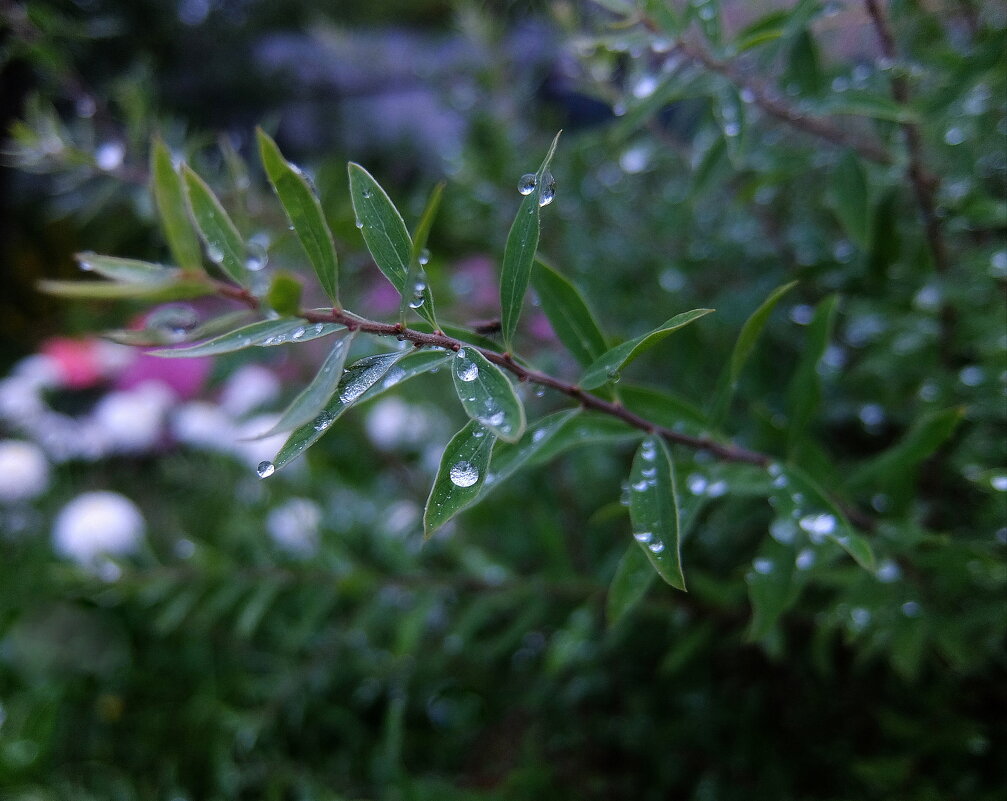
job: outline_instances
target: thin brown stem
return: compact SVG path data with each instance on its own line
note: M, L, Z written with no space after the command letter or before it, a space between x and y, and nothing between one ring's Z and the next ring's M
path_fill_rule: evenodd
M921 130L915 123L906 122L901 125L906 144L908 155L907 176L913 189L925 229L926 239L934 261L935 269L940 273L947 273L950 263L940 221L936 209L935 195L938 181L925 169ZM883 58L894 67L899 56L893 34L878 0L865 0L866 8L878 37ZM891 77L891 96L898 103L904 105L911 101L908 79L904 74L896 70Z
M821 118L808 115L786 102L764 85L745 76L736 63L715 58L700 43L682 38L677 46L679 52L707 69L724 77L747 96L752 103L768 114L786 123L792 127L841 147L850 148L866 159L881 164L891 164L892 158L885 148L878 143L838 127Z

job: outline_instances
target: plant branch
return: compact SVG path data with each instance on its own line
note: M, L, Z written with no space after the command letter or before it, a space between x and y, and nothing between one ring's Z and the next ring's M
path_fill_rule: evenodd
M853 149L865 159L881 164L892 164L892 158L885 148L877 143L838 127L821 118L805 114L786 102L760 82L749 80L735 62L718 60L698 42L682 38L677 42L677 49L690 60L725 78L751 98L751 102L768 114L801 131L839 146ZM647 23L650 28L654 23Z
M950 263L939 218L936 212L935 192L938 181L925 170L922 137L919 126L909 121L901 125L908 152L907 176L912 186L924 225L928 245L931 252L936 270L940 273L947 273ZM898 52L893 35L878 0L865 0L867 10L879 39L882 56L893 65L898 62ZM904 105L911 100L907 76L896 71L891 78L891 95L897 103Z
M476 349L490 361L517 376L520 381L551 388L576 400L581 406L616 418L635 428L661 437L670 442L697 450L705 451L722 460L767 467L773 460L770 456L735 445L722 443L707 437L695 437L667 428L638 415L620 404L606 400L577 386L542 372L528 368L517 362L511 354L478 347L440 332L428 333L393 324L369 320L340 309L322 311L302 310L297 316L310 322L339 323L350 329L379 336L388 336L411 342L417 347L436 347L457 351L464 347ZM258 298L245 289L215 280L211 282L218 294L257 309L261 306Z

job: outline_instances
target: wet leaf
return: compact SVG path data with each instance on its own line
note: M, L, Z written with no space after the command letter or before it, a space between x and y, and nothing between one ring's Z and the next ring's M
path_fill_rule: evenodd
M492 434L475 420L471 421L449 441L446 447L424 511L424 535L427 539L456 514L476 500L486 479L494 438Z
M190 211L206 247L210 260L217 265L231 278L239 284L246 283L248 274L245 265L246 255L244 243L236 227L208 185L188 166L184 165L182 170Z
M524 432L526 423L524 407L511 382L500 368L487 360L475 347L464 347L457 352L452 363L452 373L456 392L467 415L487 428L497 437L507 442L516 442Z
M610 349L595 360L585 371L579 383L583 389L592 389L598 387L618 377L619 371L647 349L657 344L675 331L714 311L710 309L695 309L675 316L653 330Z
M162 140L156 139L152 148L150 161L151 189L165 238L176 265L186 271L202 271L202 255L198 239L189 216L182 180L174 166L170 152Z
M578 289L563 275L539 259L532 275L532 283L541 302L541 306L558 338L584 368L604 354L607 348L604 336Z
M154 355L171 358L201 357L233 352L252 347L268 347L278 345L304 342L326 336L345 329L345 326L334 323L310 323L304 320L295 318L284 318L275 320L260 321L197 344L183 347L151 351Z
M630 500L629 507L633 537L659 575L670 585L681 590L686 589L681 563L679 507L674 470L670 452L662 439L648 436L641 444L635 455L629 479Z

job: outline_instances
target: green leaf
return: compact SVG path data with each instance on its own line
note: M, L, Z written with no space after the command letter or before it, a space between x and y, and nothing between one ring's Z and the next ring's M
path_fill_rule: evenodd
M291 402L275 425L257 438L264 438L280 432L292 430L316 421L329 403L336 391L343 374L344 365L356 333L351 331L344 336L337 338L331 350L313 379L303 391Z
M552 142L546 156L535 175L536 179L534 188L522 201L507 238L502 265L500 287L502 332L505 348L509 351L521 312L540 236L541 195L545 176L555 151L561 133L557 133Z
M820 303L808 328L807 341L804 352L791 381L788 392L789 406L791 412L788 434L788 445L792 454L802 438L809 423L817 412L821 402L821 384L818 370L818 366L831 340L839 297L833 294Z
M662 438L648 437L640 445L635 455L630 475L630 494L629 509L633 537L658 573L668 584L684 591L686 587L681 564L679 506L673 463L670 452Z
M753 615L748 634L749 639L755 641L763 638L773 629L782 614L794 604L799 596L800 584L795 581L795 557L793 545L782 544L772 539L767 539L752 564L752 568L746 575Z
M510 381L500 368L490 362L475 347L465 347L457 352L451 366L455 389L467 415L487 428L497 437L507 442L516 442L524 433L526 422L524 408Z
M873 572L875 568L875 558L869 542L854 530L847 517L814 480L796 465L788 464L782 468L782 475L786 477L786 486L791 495L785 497L784 503L800 503L797 507L801 512L799 527L811 536L813 541L817 537L831 540L837 543L864 569Z
M413 290L407 283L412 255L412 242L402 217L387 194L374 178L362 166L351 162L348 166L351 198L358 224L368 249L377 266L400 294L411 298ZM425 302L416 311L436 327L432 313Z
M182 181L173 164L169 150L162 140L156 138L151 153L151 188L164 235L175 264L187 271L202 271L202 257L199 242L189 217Z
M869 241L870 223L870 195L866 173L861 160L850 150L840 159L832 173L831 196L833 210L850 239L861 247L866 247Z
M245 245L236 227L208 185L188 166L184 165L182 169L190 210L207 250L210 260L217 265L230 277L239 284L244 284L247 278Z
M629 385L622 383L619 387L619 395L626 408L660 425L670 428L680 427L685 433L699 434L708 430L709 422L701 409L689 401L673 393L640 386Z
M888 271L898 258L901 247L899 231L899 188L891 188L876 203L872 217L867 269L868 277L874 284L879 285L886 280Z
M955 407L926 414L918 419L895 445L860 466L849 479L848 486L854 491L870 490L874 492L890 490L912 481L916 471L922 462L929 457L952 436L964 415L963 407Z
M441 182L436 185L429 198L413 236L410 254L409 270L405 286L411 288L410 292L403 292L400 303L400 321L405 324L408 308L417 301L421 304L417 309L429 322L434 330L438 329L431 291L421 262L429 235L439 207L445 184ZM419 280L422 284L421 294L418 299L415 291Z
M335 393L315 419L295 430L280 449L273 461L276 470L280 470L297 458L322 437L335 421L350 407L367 401L408 379L438 367L451 356L437 351L417 352L406 350L365 357L346 368Z
M284 158L275 142L259 127L257 133L261 160L267 176L301 245L314 269L322 288L333 303L338 305L338 261L331 231L327 223L319 200L302 171Z
M714 311L710 309L694 309L671 318L654 330L623 343L609 350L596 359L585 371L579 383L582 388L591 389L601 386L616 377L619 371L645 350L657 344L673 332Z
M796 285L795 281L776 288L745 322L737 340L728 366L720 379L710 415L711 422L717 426L723 419L730 405L741 372L750 357L759 336L767 323L772 312L780 299Z
M446 447L424 511L424 537L428 538L457 513L472 503L478 496L487 475L494 438L492 434L475 420L471 420L451 440Z
M125 283L106 281L67 281L43 280L35 284L41 292L67 298L91 300L124 300L165 301L185 299L213 293L213 288L201 281L173 281L162 283Z
M740 53L769 41L777 40L784 35L789 17L789 13L785 11L773 11L759 18L740 31L732 43L735 52Z
M455 510L455 514L481 501L520 469L527 465L540 462L537 457L547 449L555 436L561 433L568 422L582 412L579 408L564 410L545 417L528 427L522 438L516 443L509 443L498 440L494 444L487 472L479 493L471 497Z
M610 626L614 626L640 602L652 584L657 575L643 551L635 545L630 545L620 561L607 593L606 616Z
M536 465L547 463L563 452L579 446L595 444L616 444L633 441L639 438L640 431L629 426L624 422L610 416L593 412L584 412L562 422L529 458L529 464Z
M880 120L906 124L918 124L921 120L919 113L914 109L880 95L848 91L841 94L833 94L816 106L820 113L830 115L843 115L862 116Z
M802 97L821 95L825 87L825 79L822 72L820 58L816 41L806 28L802 28L794 38L788 54L788 63L786 77L787 82L797 86Z
M333 323L310 323L302 319L292 318L260 321L192 346L151 351L154 355L171 358L201 357L233 352L252 347L267 347L284 344L305 342L332 334L345 329L344 325Z
M588 366L606 351L605 338L579 290L565 277L538 258L531 280L541 302L541 306L558 338L584 368Z
M231 329L248 318L251 312L247 310L234 312L213 318L187 332L181 332L168 327L158 327L148 314L145 329L116 329L103 332L101 336L112 341L132 346L149 347L177 344L182 341L195 341L213 336Z
M86 252L74 255L81 270L97 274L120 283L137 284L158 284L163 285L175 282L182 274L180 269L143 261L101 255Z
M276 313L286 316L295 316L300 310L300 302L302 291L302 286L296 278L288 273L282 271L276 273L273 277L266 298L266 302Z

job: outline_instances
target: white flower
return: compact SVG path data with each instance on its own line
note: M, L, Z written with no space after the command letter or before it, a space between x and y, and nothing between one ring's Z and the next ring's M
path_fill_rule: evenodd
M316 503L307 498L291 498L283 504L271 510L267 516L266 523L267 532L277 546L295 556L306 557L312 556L317 551L319 531L322 515L321 510Z
M365 429L370 439L378 448L389 450L399 446L416 444L425 440L431 427L431 421L425 411L396 397L379 400L370 410L365 419Z
M233 373L228 379L221 392L219 405L233 417L240 417L272 401L280 394L281 386L278 378L273 372L259 365L246 365Z
M31 443L21 441L7 440L0 442L0 503L15 503L30 500L42 494L49 487L50 473L49 463L41 449Z
M13 376L0 381L0 419L5 419L19 426L23 427L40 416L44 412L45 408L38 385L32 379L21 376Z
M165 414L174 397L170 389L160 382L148 381L129 391L116 391L103 396L94 409L92 415L94 421L111 451L133 453L150 450L160 442L163 431Z
M195 447L219 451L229 451L232 447L236 436L233 423L229 416L214 404L203 401L192 401L175 410L171 424L172 434L178 441Z
M107 491L97 491L82 494L64 506L57 516L53 526L52 539L55 552L61 556L93 569L101 568L101 557L126 555L137 551L145 529L144 518L134 503L118 493Z

